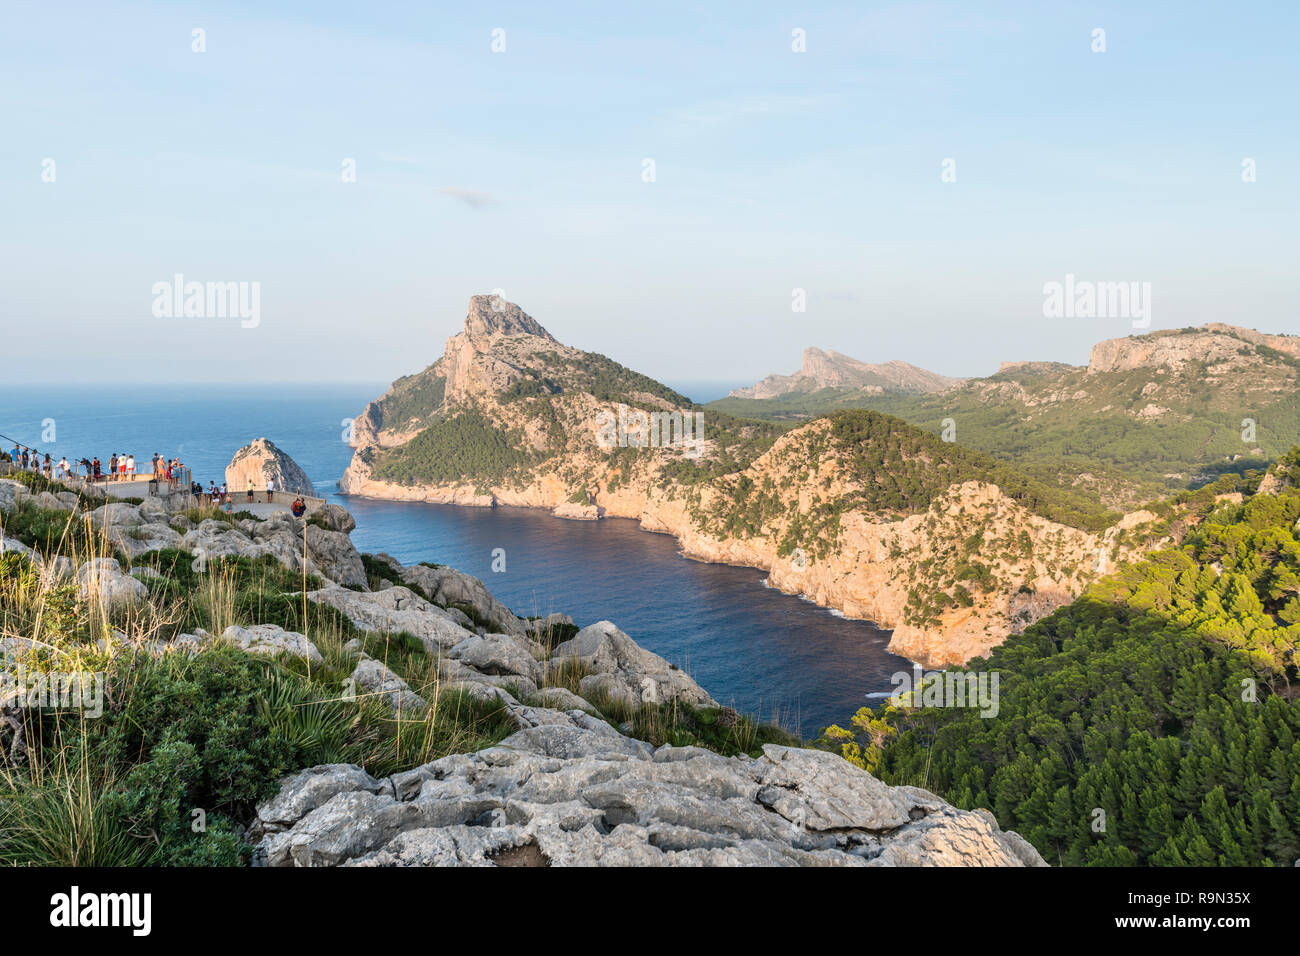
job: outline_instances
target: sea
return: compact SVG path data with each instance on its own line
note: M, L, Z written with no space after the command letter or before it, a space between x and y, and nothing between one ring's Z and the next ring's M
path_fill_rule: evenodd
M809 738L831 723L845 724L860 707L879 703L875 696L892 689L891 675L911 668L910 662L885 650L890 633L769 587L762 570L699 562L683 556L673 537L642 531L634 520L570 521L551 517L547 511L512 507L480 508L373 500L338 494L337 483L352 455L346 440L348 421L385 390L388 384L179 386L119 385L0 386L0 441L7 452L15 441L72 461L127 452L146 464L154 453L181 459L204 484L220 481L235 450L264 435L292 457L312 479L316 492L348 508L357 519L352 541L363 552L385 552L408 564L425 561L448 565L475 576L519 615L566 613L580 626L609 619L642 645L685 670L720 702ZM727 384L691 382L672 386L701 403L726 394Z

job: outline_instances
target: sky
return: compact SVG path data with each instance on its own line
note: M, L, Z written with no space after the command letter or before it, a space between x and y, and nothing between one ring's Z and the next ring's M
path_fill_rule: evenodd
M807 345L836 350L869 362L901 359L950 375L990 375L1002 361L1037 359L1084 363L1093 342L1134 333L1133 317L1046 316L1044 284L1064 280L1150 283L1150 329L1220 321L1300 335L1297 228L1300 210L1298 5L1287 3L524 3L5 3L0 46L0 364L6 382L386 382L432 363L462 325L469 295L500 290L568 344L604 354L663 381L745 381L795 370ZM256 315L167 315L158 285L238 282L258 294Z

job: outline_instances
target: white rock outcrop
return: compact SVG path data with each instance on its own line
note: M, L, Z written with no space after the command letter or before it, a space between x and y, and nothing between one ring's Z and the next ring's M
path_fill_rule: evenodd
M726 758L699 748L650 747L609 730L543 723L476 754L448 756L408 772L377 780L352 765L324 765L287 777L276 797L260 806L250 834L257 843L256 862L271 866L488 866L508 861L557 866L827 866L1046 866L1039 854L1017 834L1001 831L988 813L956 810L923 789L888 786L831 753L768 745L760 758Z
M77 571L78 597L84 601L94 600L105 610L117 607L135 607L147 600L148 592L146 586L134 577L124 573L117 561L111 558L99 558L85 562Z
M280 449L269 439L262 437L237 450L225 470L225 480L232 494L242 495L246 492L250 477L256 490L261 492L266 489L268 480L274 480L276 490L292 493L310 495L314 494L313 486L308 476L289 455Z
M228 626L221 636L221 640L234 644L249 653L273 655L283 653L305 658L314 663L320 663L324 660L317 647L302 633L287 631L275 624L258 624L247 628L234 625Z

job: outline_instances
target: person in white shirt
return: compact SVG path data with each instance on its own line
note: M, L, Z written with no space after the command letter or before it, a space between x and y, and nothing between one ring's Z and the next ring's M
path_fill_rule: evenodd
M267 497L267 503L271 503L275 484L273 478L268 478L266 491Z
M58 467L58 474L61 479L68 477L70 473L68 463L65 456L63 456L60 461Z
M136 466L134 456L131 454L128 458L127 469L128 481L134 477Z

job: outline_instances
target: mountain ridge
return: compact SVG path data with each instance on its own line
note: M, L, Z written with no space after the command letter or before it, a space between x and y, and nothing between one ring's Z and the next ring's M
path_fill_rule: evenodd
M1156 331L1101 341L1091 348L1087 366L1041 361L1004 362L992 376L970 379L937 395L870 394L856 389L831 389L764 400L725 398L707 405L717 412L791 425L838 409L868 408L897 416L928 431L953 434L958 442L1013 462L1065 487L1083 481L1113 507L1130 508L1152 499L1211 481L1218 473L1261 468L1300 440L1300 337L1268 334L1220 322L1197 327Z
M893 360L879 364L866 363L835 351L809 347L803 350L801 369L792 375L770 375L753 386L732 390L727 397L762 399L797 392L810 392L825 388L853 387L865 389L879 394L888 391L913 392L936 392L953 386L965 380L941 375L900 360Z

